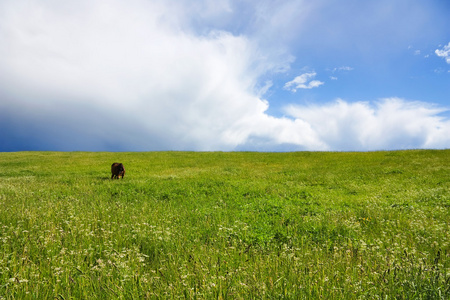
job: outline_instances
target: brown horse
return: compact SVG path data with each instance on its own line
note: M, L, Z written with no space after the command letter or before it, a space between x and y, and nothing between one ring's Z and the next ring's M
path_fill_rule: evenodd
M113 163L111 167L111 172L112 174L111 179L115 178L118 179L119 179L121 176L123 180L123 178L125 173L125 169L122 163Z

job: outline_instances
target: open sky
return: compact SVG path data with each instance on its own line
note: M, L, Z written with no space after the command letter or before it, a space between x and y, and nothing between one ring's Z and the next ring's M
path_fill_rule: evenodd
M74 151L152 151L156 150L235 151L361 151L423 148L450 149L450 0L284 0L67 0L0 0L0 151L43 150Z

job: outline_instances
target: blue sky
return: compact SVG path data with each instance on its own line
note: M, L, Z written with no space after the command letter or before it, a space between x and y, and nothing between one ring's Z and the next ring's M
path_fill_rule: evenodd
M152 151L156 150L241 151L361 151L428 148L450 148L450 1L439 0L372 0L264 1L202 0L192 1L132 0L128 1L106 0L57 1L3 0L0 6L0 151L43 150L76 151Z

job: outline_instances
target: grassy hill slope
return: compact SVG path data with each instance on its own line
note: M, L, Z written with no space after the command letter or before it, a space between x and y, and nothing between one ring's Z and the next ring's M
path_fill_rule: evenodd
M335 299L398 298L449 299L450 292L450 151L413 150L407 151L356 153L317 153L313 152L281 153L164 152L132 153L36 152L0 153L0 299L85 299L208 298L231 299L250 298ZM115 161L124 163L126 172L124 180L110 180L110 166Z

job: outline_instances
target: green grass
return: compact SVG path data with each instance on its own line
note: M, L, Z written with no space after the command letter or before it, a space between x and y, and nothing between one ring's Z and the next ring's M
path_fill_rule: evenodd
M0 299L175 299L179 298L214 299L450 299L450 151L413 150L407 151L356 153L228 153L214 152L86 153L36 152L0 153ZM124 180L110 180L110 165L116 161L124 163L126 173Z

